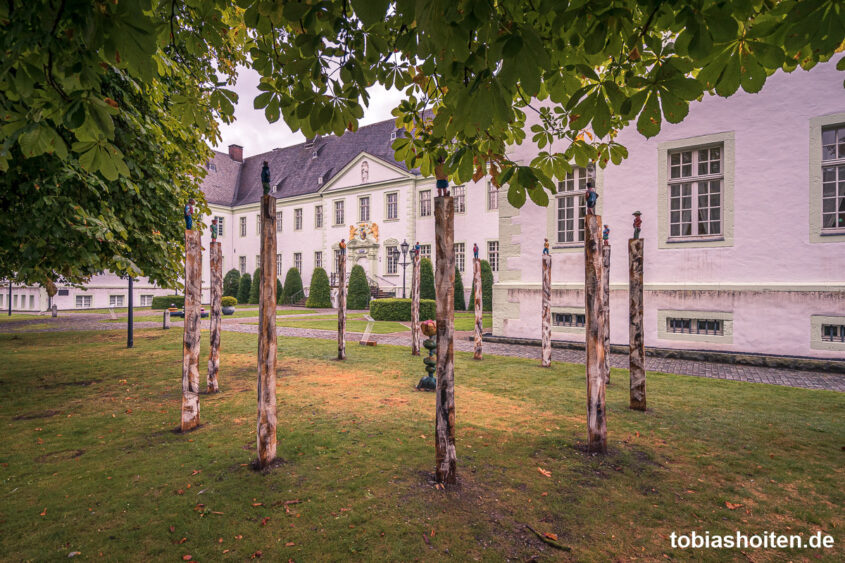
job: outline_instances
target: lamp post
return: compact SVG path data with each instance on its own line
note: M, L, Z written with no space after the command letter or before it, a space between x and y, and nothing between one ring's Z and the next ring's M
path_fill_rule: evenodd
M402 251L403 260L401 264L403 268L403 299L406 298L406 268L409 264L407 261L407 254L409 249L409 245L405 239L400 246ZM397 262L398 260L398 251L397 253Z
M134 348L134 334L133 297L133 279L132 275L128 275L128 310L127 323L128 321L127 330L127 348Z

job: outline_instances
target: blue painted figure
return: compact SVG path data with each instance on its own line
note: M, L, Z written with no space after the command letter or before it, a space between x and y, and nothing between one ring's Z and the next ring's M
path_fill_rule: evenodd
M608 246L609 244L609 235L610 231L609 226L605 224L604 226L603 233L602 237L604 242L604 246Z
M592 181L588 181L587 184L586 202L587 210L587 214L595 215L595 207L598 195L595 191L593 186Z
M639 239L642 224L641 213L642 212L636 211L633 213L634 219L633 224L634 230L634 234L633 239Z
M345 242L345 239L341 239L340 243L339 244L339 248L342 254L346 254L346 250L347 246Z
M191 230L193 226L193 216L195 211L194 208L195 201L192 197L185 206L184 211L184 216L185 220L186 230Z
M414 252L415 256L419 256L420 254L421 245L420 245L419 241L417 241L414 247Z
M261 173L261 178L264 196L265 195L269 194L270 188L270 171L269 166L267 161L264 160Z
M476 261L479 257L479 248L477 244L478 243L474 243L473 248L474 259L476 259Z
M545 237L544 242L543 254L546 255L550 254L549 249L549 242L547 237L546 239Z
M436 182L436 186L438 193L438 197L444 196L448 196L449 192L448 187L449 187L448 180L444 179L438 179Z
M218 233L218 221L216 217L212 219L211 230L211 236L212 242L216 242L217 237Z

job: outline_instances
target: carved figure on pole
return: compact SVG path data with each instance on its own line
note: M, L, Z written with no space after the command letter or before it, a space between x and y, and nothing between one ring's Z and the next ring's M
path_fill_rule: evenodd
M186 230L192 230L193 226L194 217L195 211L194 206L196 201L192 198L190 198L184 208L184 215Z
M430 391L434 391L436 387L436 380L434 376L436 369L436 356L437 344L436 339L437 327L435 321L431 320L421 322L420 329L427 338L422 344L429 352L428 356L423 359L427 375L422 378L416 387L419 390Z
M218 234L218 222L217 217L214 217L212 221L211 228L211 236L212 242L216 242Z
M261 177L263 192L264 195L268 195L270 190L270 184L271 178L270 173L270 169L267 161L263 161L261 173Z
M638 240L641 230L642 225L641 212L636 210L632 215L634 216L633 226L634 230L633 237L634 240Z
M478 260L479 258L479 248L476 242L473 245L473 255L475 260Z
M542 291L541 314L541 367L550 367L552 354L551 337L551 272L552 260L550 255L544 250L542 257Z
M419 241L417 241L414 247L414 252L415 256L420 256L421 245L420 245Z
M347 246L345 242L345 239L341 239L340 243L339 244L339 248L341 252L342 255L345 255Z
M412 266L411 309L411 320L412 342L411 353L416 356L420 354L420 313L419 309L420 303L420 256L418 251L419 243L416 244L412 258Z
M602 237L604 246L608 246L609 244L609 238L610 230L609 226L605 224L603 230Z
M587 215L595 215L595 209L598 195L594 188L592 180L588 180L586 184L587 190L586 197Z
M549 248L549 242L548 238L545 238L544 240L543 255L550 255Z

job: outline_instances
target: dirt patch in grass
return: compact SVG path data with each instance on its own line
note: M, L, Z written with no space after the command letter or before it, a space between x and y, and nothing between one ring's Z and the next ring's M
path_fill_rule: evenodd
M46 384L39 386L43 389L50 389L66 387L71 386L89 386L95 383L99 383L103 380L99 379L93 379L89 380L84 380L65 382Z
M54 410L46 410L46 411L26 413L13 417L13 420L28 420L44 418L49 418L60 414L60 411Z
M55 463L67 461L82 456L85 452L85 450L79 449L68 449L49 453L36 457L34 461L37 463Z

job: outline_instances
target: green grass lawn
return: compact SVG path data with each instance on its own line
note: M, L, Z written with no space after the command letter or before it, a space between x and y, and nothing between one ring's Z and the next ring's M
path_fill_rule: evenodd
M16 313L12 313L12 315L8 315L8 312L0 312L0 323L4 322L26 320L42 319L53 318L48 314L42 315L38 314Z
M455 330L464 331L474 331L475 327L475 318L474 313L462 313L455 313ZM482 318L482 322L483 328L487 329L492 328L492 313L488 312L484 312Z
M614 369L607 397L610 454L590 457L581 450L586 438L584 367L561 364L542 370L537 360L456 354L455 389L459 486L444 492L431 485L435 395L412 390L423 372L422 362L405 348L348 346L348 360L338 363L334 341L279 337L278 454L285 462L265 475L247 466L255 457L256 335L223 333L219 395L201 395L201 428L185 436L173 432L179 420L182 331L138 330L134 350L125 349L123 334L104 332L0 335L0 423L4 431L0 459L0 552L4 560L64 560L76 550L82 559L129 560L245 560L259 552L269 561L573 560L584 561L689 559L735 561L844 560L845 394L652 373L648 375L649 413L629 411L626 371ZM672 551L669 533L718 532L832 533L837 543L829 550ZM572 552L560 552L540 542L526 527L553 535ZM207 334L203 334L200 368L204 388Z

